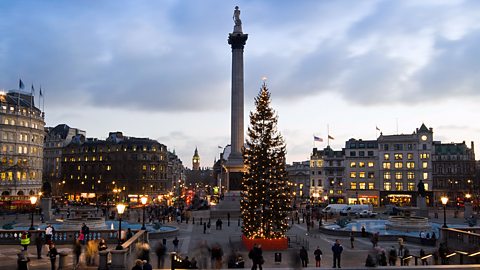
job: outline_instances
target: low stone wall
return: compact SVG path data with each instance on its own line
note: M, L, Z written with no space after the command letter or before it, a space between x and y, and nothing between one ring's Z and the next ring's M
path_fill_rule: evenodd
M52 241L57 244L63 245L64 244L73 244L74 240L78 238L79 234L79 230L55 230ZM85 239L88 240L105 239L107 243L116 243L118 238L118 230L91 230L90 233L85 236ZM20 234L24 231L20 230L4 230L0 232L0 245L19 245L20 241ZM34 245L34 241L38 234L42 234L43 239L45 239L44 231L33 230L28 232L32 233L31 234L31 244L29 245Z

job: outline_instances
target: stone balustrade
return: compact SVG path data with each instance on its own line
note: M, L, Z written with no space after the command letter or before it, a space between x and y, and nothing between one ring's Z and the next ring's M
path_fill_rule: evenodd
M131 269L136 258L137 254L137 248L139 243L148 243L148 233L144 230L140 230L132 237L121 245L122 249L111 249L101 252L100 251L99 270L104 270L108 269L113 270L124 270ZM108 260L109 254L111 257L111 263L112 264L108 265Z
M79 234L79 230L55 230L52 241L58 245L68 244L72 244L74 240L78 238ZM88 240L105 239L107 243L116 243L118 238L118 230L91 230L89 234L87 234L85 239ZM0 245L16 245L20 243L20 234L24 231L20 230L0 230ZM41 233L44 237L44 231L32 230L28 232L32 233L31 234L32 244L38 233Z

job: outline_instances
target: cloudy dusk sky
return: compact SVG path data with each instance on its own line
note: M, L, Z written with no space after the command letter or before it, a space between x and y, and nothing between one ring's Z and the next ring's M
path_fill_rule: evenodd
M230 143L231 49L227 43L228 34L233 30L232 16L235 5L240 6L243 31L249 35L244 53L245 69L245 128L264 75L272 95L272 104L279 116L278 128L286 139L288 162L307 160L313 146L313 135L327 139L327 126L335 140L330 142L333 148L341 148L349 138L375 139L377 126L384 134L411 133L423 123L433 128L435 141L451 142L474 141L480 146L480 1L442 0L366 1L252 1L224 1L220 0L186 1L123 0L87 1L5 0L0 3L0 90L18 89L18 78L22 79L28 90L33 83L38 92L41 84L45 97L46 126L55 126L63 123L87 131L87 137L106 138L109 131L121 131L128 136L153 138L175 150L187 167L191 167L191 158L197 145L201 158L201 166L211 166L221 147ZM316 143L317 148L325 147L326 143Z

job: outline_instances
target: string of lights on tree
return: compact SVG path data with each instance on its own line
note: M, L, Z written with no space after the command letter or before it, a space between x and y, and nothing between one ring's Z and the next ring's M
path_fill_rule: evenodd
M259 93L255 100L256 111L250 112L250 125L247 132L246 146L243 151L246 170L243 177L242 188L241 209L243 221L243 234L250 239L258 238L273 239L284 238L288 228L288 222L287 217L290 210L292 199L292 185L289 181L285 166L286 145L283 138L277 130L278 117L270 105L270 94L264 82Z

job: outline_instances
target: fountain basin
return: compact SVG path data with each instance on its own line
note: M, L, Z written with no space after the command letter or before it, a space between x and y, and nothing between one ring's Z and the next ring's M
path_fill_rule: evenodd
M432 228L431 224L428 222L428 218L423 217L411 216L391 216L385 224L386 230L394 230L406 232L415 231L415 232L422 231L430 231Z

